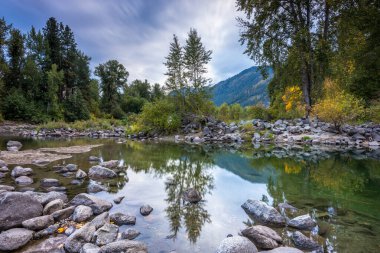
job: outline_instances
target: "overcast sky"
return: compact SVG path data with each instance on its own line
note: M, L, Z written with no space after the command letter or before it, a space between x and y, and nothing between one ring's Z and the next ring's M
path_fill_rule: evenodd
M92 69L99 64L111 59L116 59L122 63L130 73L129 80L138 79L148 79L148 81L163 84L165 80L165 67L163 63L169 49L169 44L172 40L173 34L177 35L183 44L191 27L197 29L206 48L213 51L212 60L209 65L209 77L213 78L213 83L223 80L253 65L249 57L243 54L244 48L239 42L239 28L235 18L239 15L235 7L235 0L0 0L0 16L5 17L6 21L25 32L29 31L32 25L39 29L43 27L47 19L52 16L70 26L74 32L79 48L92 58L91 65Z

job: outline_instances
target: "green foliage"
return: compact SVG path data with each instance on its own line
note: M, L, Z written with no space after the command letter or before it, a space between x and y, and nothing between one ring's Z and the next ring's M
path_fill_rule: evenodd
M83 97L81 91L78 89L73 92L65 101L64 106L64 116L65 120L69 122L73 122L79 120L88 120L90 117L90 113L87 107L86 102Z
M380 101L375 101L367 108L366 109L365 114L365 118L367 121L371 121L376 123L380 123Z
M261 104L257 104L259 105L250 106L246 107L246 117L250 119L257 119L270 120L271 116L268 109Z
M240 104L233 104L232 106L231 104L230 111L230 119L234 121L236 121L242 118L243 114L243 109Z
M80 131L89 130L87 129L96 130L112 130L114 126L115 127L121 127L125 125L125 123L119 120L113 119L106 119L92 118L88 120L80 120L73 122L69 123L62 121L50 121L46 123L38 125L38 129L57 129L62 128L69 129L67 128L74 129Z
M63 83L64 78L64 74L63 71L58 71L57 69L57 65L53 64L50 71L47 72L47 88L46 97L47 109L47 113L51 116L52 120L61 120L63 115L62 114L62 109L59 103L58 102L58 92L59 88Z

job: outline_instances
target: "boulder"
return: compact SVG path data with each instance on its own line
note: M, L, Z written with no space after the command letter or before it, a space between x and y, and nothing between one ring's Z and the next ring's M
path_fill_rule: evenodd
M132 215L128 214L124 214L119 212L120 213L114 213L110 215L110 220L119 226L126 225L135 225L136 221L136 217Z
M67 171L72 172L74 172L78 170L78 166L74 164L67 164L65 167Z
M76 222L82 222L87 220L91 217L93 216L93 212L91 208L91 207L86 206L82 205L80 205L76 207L72 216L72 220Z
M307 215L298 216L288 221L288 225L291 227L293 227L302 230L311 230L316 226L316 222L313 220L309 214L305 214Z
M80 252L81 253L98 253L100 251L100 247L98 247L98 246L91 243L88 243L84 244Z
M4 166L1 167L0 165L0 172L5 173L9 172L9 171L8 167Z
M63 186L51 186L53 187L49 187L45 189L45 190L49 192L54 192L52 191L57 192L66 192L67 190L67 188Z
M15 228L5 231L3 231L0 235L0 251L8 251L15 250L22 247L23 246L31 240L33 236L33 231L28 230L23 228Z
M99 162L101 159L98 157L94 156L90 156L88 159L88 161L93 162Z
M28 185L33 183L33 179L29 177L25 176L19 176L21 177L17 177L15 180L16 184L21 185Z
M44 207L43 212L44 215L48 215L53 213L59 210L63 209L64 203L62 200L63 199L57 199L50 202Z
M47 228L49 226L54 224L54 220L52 216L50 215L44 215L46 216L42 216L29 219L22 222L22 226L27 229L37 231Z
M104 246L100 249L99 253L146 253L149 251L148 250L145 244L141 242L128 240L118 240L120 241L113 242Z
M149 205L144 205L140 207L140 211L141 215L146 216L150 214L153 210L153 208Z
M272 229L265 226L257 225L244 229L241 233L241 234L251 240L258 248L265 249L272 249L278 247L279 247L282 242L282 238L273 230Z
M83 193L76 195L69 203L69 205L77 206L79 205L83 205L91 207L95 215L105 212L112 208L112 203L102 199L96 197L85 193Z
M14 191L16 189L12 186L4 185L0 185L0 190L10 191Z
M257 253L258 251L256 247L250 240L245 237L239 236L235 236L231 237L228 237L223 240L220 244L216 252L219 253Z
M45 229L42 230L35 233L34 235L34 239L39 239L44 237L49 236L55 233L60 226L58 225L60 224L53 224L55 225L51 225Z
M190 188L186 190L183 195L184 200L191 203L196 203L202 200L202 196L201 195L198 191L193 188Z
M90 178L97 179L113 178L117 177L117 174L113 171L105 167L103 167L98 165L96 166L91 167L88 174Z
M46 187L44 188L51 187L56 187L60 185L59 181L57 179L47 178L43 178L45 179L41 179L40 183L41 187Z
M248 199L242 206L242 207L247 214L253 216L253 218L258 220L263 223L266 224L274 226L285 226L285 219L276 209L261 201Z
M52 237L45 240L24 250L23 253L62 253L62 249L61 245L63 244L66 239L66 236L58 236L56 237Z
M76 172L76 179L82 179L87 177L87 173L80 169Z
M107 223L104 225L95 232L94 236L94 240L97 246L103 246L110 243L115 241L117 237L119 229L120 228L116 225Z
M118 197L113 200L115 204L120 204L121 202L124 198L124 196L119 196L121 197Z
M10 151L17 151L21 149L22 147L22 146L21 142L17 141L11 141L13 140L7 142L7 150Z
M107 187L94 182L92 182L88 185L87 189L88 193L97 193L103 191L108 191L108 188Z
M51 214L55 221L60 221L68 218L73 214L75 207L76 206L71 206L64 209L56 211Z
M22 222L29 219L39 216L42 214L43 207L39 202L29 196L22 193L16 192L8 192L0 194L0 231L9 229L14 227L21 226Z
M132 240L139 236L141 233L137 230L132 228L128 228L128 229L124 231L121 235L121 238L124 239Z
M109 161L105 161L99 164L100 166L105 167L110 169L115 168L117 168L119 165L119 161L117 160L111 160Z
M7 163L6 163L2 160L0 160L0 168L5 167L7 167Z
M30 168L24 168L20 166L17 166L12 170L11 175L12 177L16 178L22 176L28 176L33 174L33 170Z
M300 249L305 250L315 250L320 248L320 246L318 243L311 239L305 236L305 235L298 231L297 231L293 233L291 238L295 246Z
M261 251L259 252L272 253L302 253L304 252L296 248L290 247L279 247L268 251Z
M65 204L68 200L67 196L65 193L53 191L48 193L38 192L28 191L24 193L39 201L42 205L45 205L50 202L57 199L61 199Z

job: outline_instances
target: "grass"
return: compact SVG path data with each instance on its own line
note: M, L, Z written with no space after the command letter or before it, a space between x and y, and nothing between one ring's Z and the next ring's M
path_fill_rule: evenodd
M94 119L83 121L77 121L70 123L62 121L53 121L46 123L38 125L38 129L48 129L48 130L64 128L65 129L69 129L67 128L74 129L80 131L92 129L90 130L111 130L115 127L125 127L127 123L121 120L111 119L102 119L96 118Z

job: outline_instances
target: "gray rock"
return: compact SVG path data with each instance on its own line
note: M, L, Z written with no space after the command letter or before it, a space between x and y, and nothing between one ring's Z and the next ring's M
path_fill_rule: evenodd
M48 215L53 213L59 210L63 209L64 203L62 200L63 199L57 199L50 202L44 207L43 212L44 215Z
M191 203L196 203L202 200L202 196L201 195L197 190L193 188L190 188L186 190L183 195L185 201L187 201Z
M274 226L284 226L285 224L285 218L274 208L261 201L248 199L242 206L242 207L248 215L252 215L254 219L258 219L260 221L265 224L268 224Z
M118 240L120 241L113 242L109 244L104 246L100 249L99 253L146 253L148 252L147 248L145 244L141 242L128 240Z
M60 185L59 181L57 179L47 178L43 178L45 179L41 179L40 183L41 187L56 187Z
M34 239L38 239L42 238L46 236L49 236L55 233L59 227L59 224L53 224L55 225L51 225L45 229L37 232L34 235Z
M0 160L0 168L3 167L7 167L7 164L2 160Z
M136 221L136 217L132 215L128 214L124 214L119 212L120 213L114 213L110 215L110 220L119 226L126 225L135 225Z
M49 226L54 224L54 220L52 216L50 215L44 215L46 216L42 216L29 219L22 222L22 226L27 229L36 231L44 229L48 227Z
M78 170L78 166L74 164L68 164L64 167L68 170L66 171L73 172L74 172Z
M302 253L304 252L296 248L290 247L279 247L268 251L261 251L259 252L272 253Z
M22 247L23 246L31 240L33 236L33 231L28 230L23 228L14 228L9 230L5 231L0 234L0 251L8 251L15 250Z
M21 177L17 177L15 180L16 184L21 185L28 185L33 183L33 179L29 177L25 176L19 176Z
M103 246L110 243L115 241L117 237L119 229L120 228L116 225L107 223L106 224L97 230L94 235L94 240L97 246Z
M67 191L67 188L62 186L58 186L57 188L57 186L53 186L53 187L46 188L46 191L51 192L63 192Z
M108 188L105 186L99 184L95 182L91 182L88 186L87 189L88 193L97 193L103 191L108 191Z
M242 235L246 237L252 241L256 246L262 249L272 249L278 247L282 242L282 238L273 230L267 227L259 225L257 225L245 229L241 231Z
M0 194L0 231L9 229L14 227L21 226L22 222L29 219L39 216L42 214L43 207L39 202L29 196L22 193L16 192L8 192Z
M83 205L91 207L95 215L105 212L112 208L112 203L102 199L96 197L85 193L83 193L76 195L69 203L69 205L75 205L73 206Z
M64 234L68 236L69 236L75 232L76 230L77 229L73 226L69 226L65 231Z
M71 206L64 209L56 211L51 214L55 221L58 221L66 219L70 217L73 213L75 209L75 206Z
M81 253L98 253L100 251L100 247L99 247L96 245L89 243L85 243L87 244L84 244L80 252Z
M17 141L11 141L13 140L7 142L7 150L10 151L17 151L21 149L22 147L22 146L21 142Z
M304 250L315 250L321 247L320 246L318 243L307 237L305 235L298 231L297 231L293 233L291 238L297 248Z
M47 193L37 192L28 191L24 193L39 201L42 205L45 205L50 202L57 199L61 199L62 201L66 203L68 200L67 196L65 193L52 191Z
M87 159L91 162L97 162L101 160L99 157L93 156L91 156Z
M71 181L70 184L75 185L81 185L83 182L83 180L82 180L75 179Z
M132 228L128 228L128 229L124 231L121 235L121 238L124 239L132 240L139 236L141 233L137 230Z
M0 190L10 191L14 191L16 189L12 186L4 185L0 185Z
M82 222L87 220L91 217L93 216L93 212L91 208L91 207L86 206L82 205L80 205L76 207L72 216L73 221L78 222Z
M87 177L87 173L80 169L76 172L76 179L82 179Z
M103 167L98 165L96 166L91 167L88 174L90 178L97 179L113 178L117 177L117 174L113 171L105 167Z
M141 215L146 216L150 214L153 210L153 208L149 205L144 205L140 207L140 211Z
M66 236L58 236L56 237L52 237L45 240L40 243L37 244L27 248L28 249L23 250L23 253L63 253L62 245L66 239Z
M302 230L311 230L316 226L316 222L313 220L309 214L304 215L300 216L299 216L292 219L288 222L288 225L295 228Z
M245 237L239 236L235 236L231 237L228 237L223 240L219 246L216 252L219 253L257 253L258 251L256 247L250 240Z
M96 229L100 228L101 227L105 224L110 222L109 212L105 212L95 217L91 222L92 225L96 227Z
M111 160L109 161L105 161L99 164L100 166L105 167L110 169L115 168L117 168L119 165L119 161L117 160Z
M121 197L118 197L113 200L115 204L120 204L121 202L124 198L124 196L119 196Z
M0 172L6 173L10 171L9 170L8 167L4 166L0 166Z
M16 178L22 176L28 176L33 174L33 170L30 168L24 168L20 166L17 166L12 170L11 175L12 177Z

